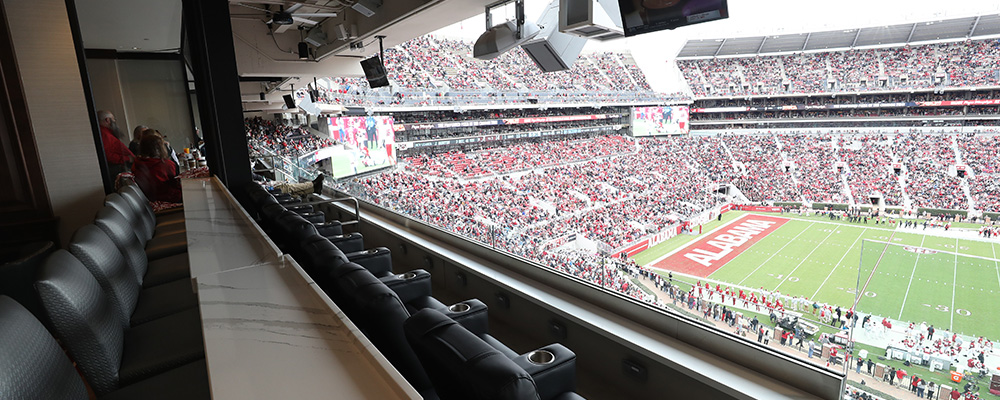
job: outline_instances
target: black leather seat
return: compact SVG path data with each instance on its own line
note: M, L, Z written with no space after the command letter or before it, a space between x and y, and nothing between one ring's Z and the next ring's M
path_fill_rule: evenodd
M151 206L149 200L137 185L125 185L120 188L118 192L121 196L127 199L135 210L143 218L146 225L151 228L152 237L174 234L183 233L185 230L183 214L182 210L178 211L156 213Z
M94 224L110 237L125 258L129 266L135 273L141 285L146 288L163 284L182 279L190 279L190 267L187 252L150 261L138 239L134 234L127 219L112 207L103 207L97 214Z
M197 309L191 309L131 327L123 321L117 304L106 297L97 281L76 258L64 250L57 250L44 263L36 287L54 331L97 394L102 395L122 387L189 364L205 357L200 327L200 317Z
M303 268L324 290L335 267L352 262L363 266L379 278L388 277L394 275L392 271L391 255L388 249L381 247L350 253L346 253L328 239L318 234L314 234L301 240L292 256L299 261Z
M197 306L197 299L190 280L179 280L143 289L136 277L136 273L128 266L124 257L111 239L102 230L91 224L80 228L74 235L68 247L70 252L90 271L110 300L116 303L125 324L135 325L185 310Z
M400 295L364 268L356 264L350 263L338 267L333 289L339 299L339 304L345 313L365 334L378 349L393 365L425 398L434 397L430 380L406 340L403 330L403 324L410 315L410 307L406 305ZM432 297L428 304L435 304L435 309L463 322L468 327L497 345L511 357L517 356L514 352L487 334L488 324L486 305L477 300L470 300L450 306L446 306ZM418 293L420 289L410 288L403 290L404 295L429 297L429 284L424 293ZM415 273L399 278L405 280L409 275L415 276Z
M0 351L0 399L39 399L88 400L89 396L84 382L70 360L42 324L22 307L9 298L0 296ZM165 400L170 399L210 399L205 361L196 361L143 380L98 397L102 400L137 399Z
M444 400L457 399L467 400L488 399L494 400L509 399L569 400L582 398L575 393L575 353L556 343L511 359L442 313L432 309L425 309L417 312L404 323L405 335L432 382L439 397Z
M126 217L147 254L149 259L158 259L183 253L187 251L187 241L186 234L177 233L154 236L155 231L148 219L133 207L129 200L117 193L111 193L105 199L105 206L110 206Z
M36 278L37 271L45 257L54 250L53 242L48 241L30 243L20 247L17 252L17 258L0 265L0 294L9 296L22 305L38 318L42 318L44 313L37 295L31 287Z

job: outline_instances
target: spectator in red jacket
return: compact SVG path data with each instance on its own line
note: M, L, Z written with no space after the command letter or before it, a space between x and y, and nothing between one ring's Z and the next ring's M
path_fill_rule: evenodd
M119 138L121 135L115 116L109 111L101 110L98 114L101 135L105 156L109 169L109 173L113 180L119 173L126 172L129 168L129 166L135 159L134 155Z
M146 196L152 201L161 201L175 203L182 203L182 198L180 182L177 178L177 166L170 160L161 135L157 132L148 129L143 135L139 145L140 155L136 159L133 169L135 180Z

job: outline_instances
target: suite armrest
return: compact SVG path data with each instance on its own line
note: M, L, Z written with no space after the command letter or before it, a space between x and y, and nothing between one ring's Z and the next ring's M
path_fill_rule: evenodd
M438 308L437 311L441 312L477 336L487 334L489 330L488 319L488 308L484 303L477 299L469 299L449 306Z
M329 222L317 223L314 224L316 228L320 235L324 236L343 235L343 229L341 223L338 221L327 221Z
M531 375L536 384L539 396L543 400L552 399L561 394L575 391L575 366L576 354L558 342L516 357L513 361Z
M396 293L402 303L406 304L418 298L431 296L431 275L427 271L419 269L400 274L391 274L378 279Z
M346 254L364 250L364 244L363 235L356 232L348 234L342 234L325 236L328 240Z
M320 224L325 223L325 214L321 211L310 212L300 213L300 215L308 221L314 224Z
M392 268L391 254L389 249L384 247L377 247L358 252L347 253L345 254L349 261L360 265L367 269L377 277L382 277L391 274Z
M292 205L285 208L288 209L286 210L295 212L301 215L305 213L313 212L314 211L312 206L310 205Z

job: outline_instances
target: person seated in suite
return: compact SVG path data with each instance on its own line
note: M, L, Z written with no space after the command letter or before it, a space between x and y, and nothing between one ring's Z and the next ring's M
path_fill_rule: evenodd
M139 154L133 167L133 172L135 176L135 181L151 201L161 201L173 203L182 203L181 185L177 176L178 172L176 164L170 158L161 135L157 131L147 130L142 136L139 146Z
M143 135L149 128L144 125L137 125L133 131L133 137L128 146L129 150L134 154L139 154L139 144Z

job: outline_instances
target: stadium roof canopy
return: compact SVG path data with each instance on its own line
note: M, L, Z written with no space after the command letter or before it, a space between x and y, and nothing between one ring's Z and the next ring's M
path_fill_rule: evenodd
M972 17L882 26L808 33L802 33L749 37L689 40L678 54L676 58L693 58L765 54L852 48L873 46L896 45L919 42L980 37L1000 34L1000 15L992 14Z

